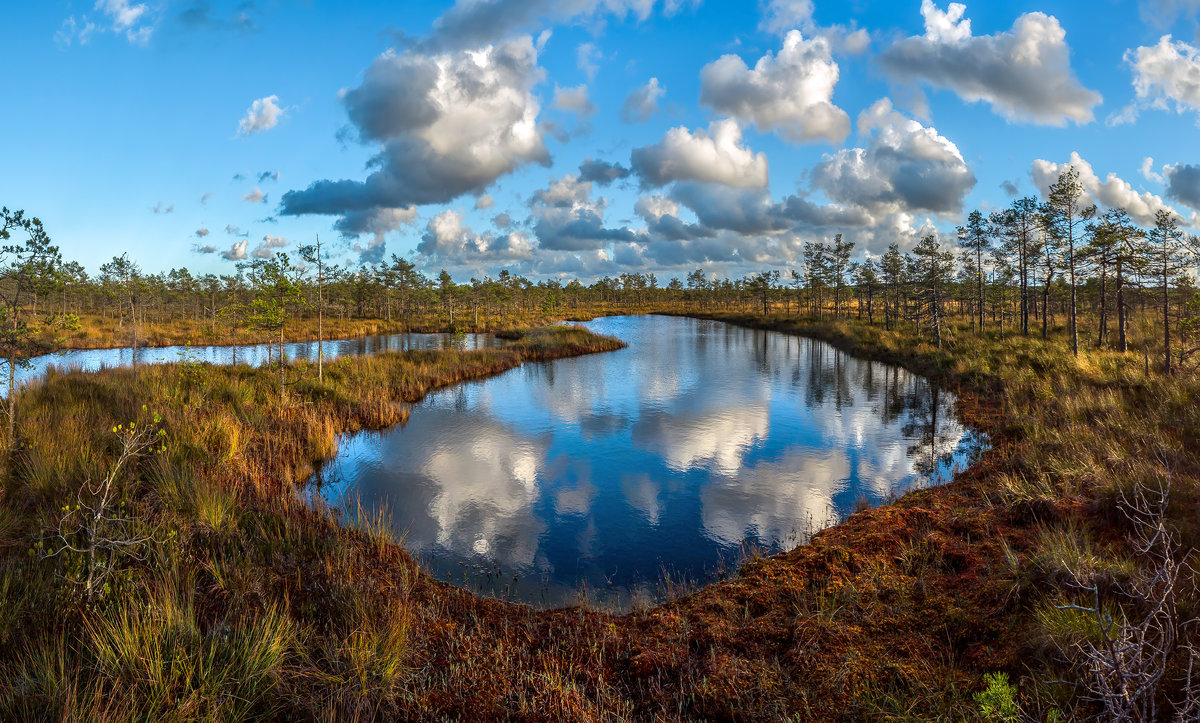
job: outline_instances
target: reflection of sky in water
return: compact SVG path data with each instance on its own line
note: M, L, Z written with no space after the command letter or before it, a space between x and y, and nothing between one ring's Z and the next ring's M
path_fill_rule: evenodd
M408 427L343 437L338 457L322 471L324 493L332 502L386 505L407 545L441 578L542 605L573 602L582 586L619 604L632 589L651 589L664 573L702 581L746 547L787 550L854 508L860 496L873 503L930 480L943 481L967 463L978 443L952 416L953 396L933 390L925 380L895 367L855 359L821 342L711 322L664 317L617 317L590 322L590 329L624 338L631 346L616 352L521 367L498 377L433 393L415 409Z
M342 356L364 356L383 352L425 349L471 349L497 346L503 343L489 334L452 335L448 334L395 334L373 336L344 340L326 340L320 348L327 361ZM178 362L182 360L226 365L235 363L259 366L268 362L268 344L253 344L236 346L199 346L139 347L137 354L137 364L157 364ZM130 347L107 349L67 350L30 358L27 364L18 366L14 377L18 385L40 377L50 368L96 371L101 369L132 366L134 358ZM318 342L284 343L284 356L290 360L305 359L315 362L318 356ZM278 349L272 344L269 358L274 360ZM0 360L0 365L7 376L7 360ZM7 394L7 384L0 388L0 397Z

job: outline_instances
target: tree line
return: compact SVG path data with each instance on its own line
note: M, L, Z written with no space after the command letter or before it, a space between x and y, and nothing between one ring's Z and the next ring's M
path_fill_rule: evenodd
M424 274L414 262L396 255L376 265L344 266L332 262L319 240L290 254L240 263L228 274L194 274L184 268L149 274L125 253L110 259L92 276L77 262L65 261L38 219L4 208L0 220L0 355L9 360L10 386L15 364L53 344L44 331L72 330L94 318L116 323L136 348L147 324L186 324L214 344L238 330L250 330L283 345L290 322L315 321L322 339L325 319L373 319L404 327L475 329L538 318L560 318L614 309L753 310L838 318L851 314L890 329L906 324L940 346L949 320L958 319L976 333L1041 335L1064 321L1073 353L1079 354L1081 336L1092 347L1130 351L1134 319L1143 344L1152 326L1163 371L1170 373L1194 360L1200 350L1200 301L1193 278L1200 256L1200 240L1181 231L1176 214L1160 209L1152 227L1140 228L1123 208L1103 212L1088 203L1076 169L1068 167L1053 184L1044 203L1028 196L992 212L972 211L954 236L926 235L906 254L894 243L879 256L854 260L855 242L838 234L831 242L807 242L798 269L764 271L741 278L714 278L701 269L662 284L654 273L626 273L593 281L532 280L506 271L458 284L445 269L437 277Z

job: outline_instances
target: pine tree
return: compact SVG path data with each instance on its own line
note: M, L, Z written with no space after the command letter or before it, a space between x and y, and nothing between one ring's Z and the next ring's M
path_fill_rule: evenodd
M954 254L943 248L935 235L931 234L924 237L913 250L916 289L919 304L918 317L923 326L927 327L932 334L938 348L942 347L942 328L943 306L946 294L946 288L952 279L955 267Z
M1049 189L1045 218L1049 235L1057 241L1065 252L1070 291L1069 330L1073 355L1078 356L1078 280L1079 274L1077 254L1078 246L1083 239L1083 228L1087 221L1095 215L1096 205L1083 206L1084 189L1079 180L1079 171L1070 165Z
M1184 271L1184 233L1178 228L1177 214L1166 209L1159 209L1156 214L1155 225L1148 233L1148 266L1152 269L1159 287L1163 330L1164 352L1164 372L1169 375L1175 372L1172 364L1170 309L1170 286L1177 281Z
M976 288L974 304L976 313L972 318L972 327L978 318L978 331L981 335L984 330L984 288L985 284L984 255L991 252L991 231L987 220L980 211L976 210L969 213L967 225L957 229L959 245L966 253L965 270Z

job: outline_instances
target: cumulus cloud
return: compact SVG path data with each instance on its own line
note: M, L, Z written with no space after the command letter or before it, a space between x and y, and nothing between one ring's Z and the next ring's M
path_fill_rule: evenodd
M701 238L712 238L716 232L702 224L685 222L681 218L681 206L676 200L660 195L641 196L635 204L635 213L643 219L646 224L648 234L656 238L677 241L691 240Z
M674 181L689 180L722 184L733 187L750 188L766 187L768 180L768 163L765 154L754 152L742 144L742 133L739 124L730 118L712 122L707 131L698 128L694 133L683 126L670 129L658 144L633 149L631 156L632 169L642 180L643 185L650 187L662 186Z
M402 208L379 208L347 212L334 224L334 228L345 238L354 239L371 236L365 243L356 243L351 249L359 255L359 263L372 264L382 262L386 249L386 235L403 227L414 224L417 219L417 208L413 206Z
M277 95L271 95L253 101L245 116L239 121L238 135L245 136L266 131L276 127L279 122L286 114L286 110L278 105L279 99Z
M833 60L829 41L823 38L805 39L798 29L787 33L778 55L767 54L758 60L752 70L737 54L726 54L701 70L701 102L719 112L753 124L761 131L774 130L793 142L819 140L840 143L849 134L850 122L847 113L830 102L840 73L837 63Z
M1136 118L1138 106L1147 106L1162 110L1174 109L1178 113L1190 111L1200 113L1200 49L1183 41L1173 41L1171 35L1164 35L1156 45L1139 47L1125 53L1124 60L1134 71L1133 83L1138 103L1127 108L1110 121L1116 123L1127 122Z
M659 111L658 101L665 93L665 88L661 87L657 78L652 76L645 86L640 87L629 94L622 105L621 118L625 123L642 123L646 122Z
M439 50L480 46L543 25L582 22L594 27L604 22L607 18L645 20L660 4L664 15L673 15L683 4L682 0L573 0L458 0L453 6L435 21L433 34L422 43L422 47Z
M504 263L533 257L533 244L523 233L516 231L499 235L489 232L477 233L464 223L460 212L448 208L430 219L417 247L418 253L430 260L454 266L467 266L484 262L493 263Z
M866 147L844 149L824 156L811 172L812 184L833 201L864 208L877 215L901 212L928 212L951 217L961 213L965 195L976 185L976 179L955 144L936 131L895 111L889 99L884 98L862 113L858 120L859 133L870 136Z
M599 250L614 242L628 242L636 239L636 234L628 228L610 228L605 225L604 217L608 202L604 198L592 199L592 183L574 175L567 175L553 181L546 189L540 189L533 194L531 205L534 222L534 230L541 248L564 251Z
M632 171L624 166L590 158L586 158L579 167L579 176L580 180L592 182L602 185L607 185L617 180L623 180L631 175Z
M1153 225L1157 211L1161 209L1169 210L1182 220L1182 215L1165 203L1162 198L1154 194L1136 191L1129 182L1122 179L1114 173L1109 173L1102 181L1095 171L1092 165L1081 157L1078 152L1072 152L1068 161L1061 164L1037 158L1031 165L1030 175L1035 186L1045 199L1048 194L1048 189L1068 167L1073 166L1079 173L1079 181L1083 188L1085 203L1094 203L1110 209L1123 207L1135 222L1146 226Z
M158 201L155 206L151 209L154 214L169 214L174 212L174 204L168 204L164 205L163 201Z
M486 210L492 208L495 204L495 202L491 195L485 193L477 197L474 206L474 210Z
M1100 94L1081 85L1070 68L1070 50L1065 40L1065 32L1055 17L1035 11L1021 15L1009 30L992 35L974 36L963 4L951 2L944 12L930 0L923 0L921 10L925 23L925 35L900 39L881 54L879 61L892 78L910 82L923 82L952 90L968 102L986 102L1000 115L1010 120L1062 126L1069 121L1082 125L1093 120L1093 108L1103 100Z
M520 37L472 51L426 55L411 51L399 53L389 50L377 58L367 70L362 84L342 95L349 115L364 142L381 144L381 151L368 163L372 171L365 180L317 181L304 190L287 192L282 199L282 214L344 214L354 211L447 202L466 193L481 193L497 179L529 163L549 164L550 159L536 118L540 107L531 89L543 77L531 37Z
M556 109L576 114L581 118L585 119L590 118L597 110L589 98L587 85L580 85L575 87L563 88L556 86L552 106Z
M241 199L250 203L256 203L265 202L267 195L261 191L257 186L253 190L245 194Z
M1180 164L1166 167L1165 172L1168 183L1166 194L1171 199L1186 205L1200 212L1200 165Z
M806 35L823 37L838 51L853 54L866 52L870 42L869 34L865 30L837 25L826 27L819 26L814 19L814 5L812 0L768 0L759 27L766 32L784 34L794 29L802 31Z
M1015 182L1005 179L1000 185L1001 189L1008 198L1016 198L1020 193L1019 188Z
M1162 183L1164 180L1163 176L1153 170L1154 160L1152 157L1146 157L1143 161L1140 171L1142 176L1149 181L1157 183Z
M248 258L247 250L248 244L248 240L243 239L234 243L229 249L220 253L220 256L226 260L233 261L242 261Z
M193 252L201 254L210 254L214 253L218 250L216 246L210 245L206 245L194 244L193 247Z
M813 23L814 5L812 0L770 0L766 5L759 27L766 32L779 33L785 33L792 29L810 27Z
M278 181L279 177L279 171L265 171L258 174L258 182L263 183L269 180L274 181Z
M276 249L285 247L288 243L286 238L267 234L263 238L253 251L252 257L262 259L269 259L274 258ZM245 246L243 246L241 251L245 252Z
M204 238L208 236L210 232L208 228L200 227L195 232L196 237L200 238Z
M232 224L230 224L225 227L226 234L234 236L240 236L245 235L239 227Z
M766 189L732 189L712 184L688 182L676 185L670 192L671 199L689 208L704 226L738 233L746 236L782 232L791 227L794 223L785 213L782 205L773 201Z

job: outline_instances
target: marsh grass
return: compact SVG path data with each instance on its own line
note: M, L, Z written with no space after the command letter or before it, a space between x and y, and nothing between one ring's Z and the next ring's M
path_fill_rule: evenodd
M408 405L433 388L506 370L521 362L610 349L617 345L568 326L526 333L509 349L464 352L413 352L334 361L321 382L297 369L282 403L273 374L244 366L210 367L201 375L171 365L89 374L57 373L20 394L19 436L0 499L0 718L145 720L171 702L192 718L646 720L972 719L988 673L1007 671L1019 702L1035 718L1059 709L1084 719L1089 709L1046 681L1069 677L1072 665L1062 652L1092 634L1086 621L1063 613L1075 575L1115 585L1141 562L1129 554L1121 493L1172 474L1177 481L1167 522L1189 548L1200 544L1198 379L1147 374L1142 357L1089 349L1074 359L1059 329L1050 341L1014 336L975 337L964 327L949 327L941 350L903 330L776 315L714 314L729 322L820 338L860 356L902 365L958 394L958 417L989 435L992 447L952 484L909 493L888 505L862 510L785 554L748 557L730 578L704 587L672 579L667 601L618 616L584 606L541 612L482 598L431 580L392 537L390 523L368 511L337 513L297 496L295 487L335 449L338 434L405 422ZM30 544L82 482L103 472L115 452L110 427L137 417L144 404L163 415L167 450L130 467L120 495L149 529L179 531L178 541L125 568L121 593L88 605L75 596L60 569L28 553ZM1195 616L1196 601L1187 599L1180 613Z
M417 619L412 592L422 574L397 543L385 514L359 509L347 525L336 512L307 504L295 487L335 451L338 434L405 422L409 405L431 389L503 371L522 363L619 348L620 343L570 326L531 330L505 350L411 352L341 359L326 366L324 383L296 368L297 381L281 402L272 372L243 366L219 367L184 363L92 373L57 372L18 393L19 441L0 488L0 718L106 720L270 718L287 708L309 717L326 710L378 716L412 668L411 629ZM70 555L47 557L37 542L65 513L61 503L107 473L120 449L111 429L159 413L166 434L162 448L131 460L116 481L114 502L155 545L142 555L113 560L112 584L93 600L77 594L78 561Z

